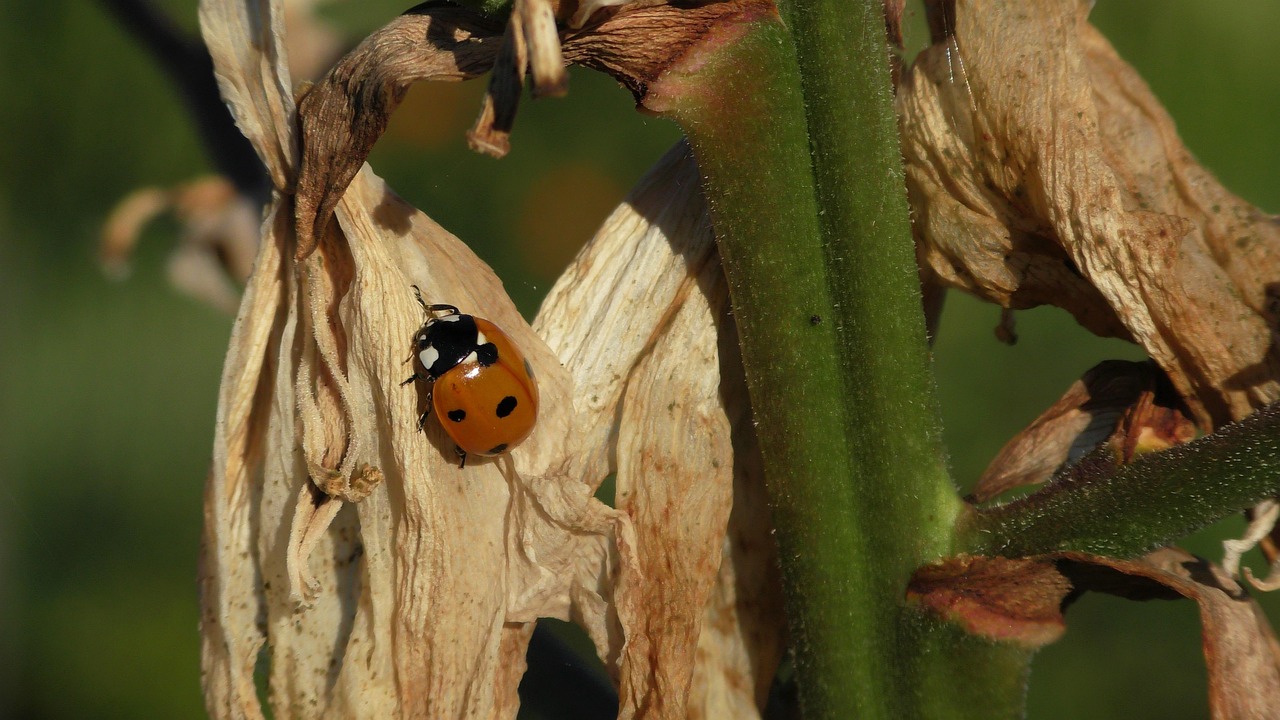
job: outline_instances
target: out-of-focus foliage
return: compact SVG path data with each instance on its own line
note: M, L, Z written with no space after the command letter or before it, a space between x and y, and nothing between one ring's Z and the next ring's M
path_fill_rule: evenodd
M201 717L194 580L202 485L208 465L216 388L230 320L168 289L162 267L177 227L163 220L146 231L132 280L120 285L103 279L93 262L99 224L116 201L137 186L177 183L209 170L183 110L152 60L93 3L0 3L0 303L0 696L0 717ZM414 89L370 159L392 186L474 247L494 267L529 316L557 273L639 174L677 137L674 127L632 112L630 95L607 79L574 70L568 98L524 104L508 159L494 161L468 152L463 137L478 109L482 83ZM1167 105L1190 149L1234 192L1268 210L1280 212L1280 130L1280 74L1268 34L1280 21L1280 8L1268 0L1215 5L1192 0L1099 0L1092 18ZM1018 314L1019 343L1010 349L995 341L996 309L953 295L935 345L947 441L958 480L968 486L1003 443L1058 397L1086 369L1104 358L1137 358L1132 346L1091 338L1059 310L1039 310ZM1071 610L1066 638L1042 651L1031 683L1030 717L1198 718L1206 714L1195 607L1188 603L1133 603L1092 595ZM339 2L327 14L353 38L381 24L399 5ZM188 29L194 28L194 0L161 2ZM1195 551L1217 555L1212 531L1190 543Z

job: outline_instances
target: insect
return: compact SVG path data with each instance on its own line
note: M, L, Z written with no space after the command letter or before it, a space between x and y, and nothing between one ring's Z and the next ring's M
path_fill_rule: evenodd
M465 467L467 455L496 456L508 452L528 436L536 423L539 395L532 367L505 332L488 320L462 313L455 306L444 304L426 304L415 285L415 296L428 317L414 337L414 352L421 368L400 385L406 385L420 379L428 384L427 410L418 419L422 428L433 411L443 428L455 444L461 467Z

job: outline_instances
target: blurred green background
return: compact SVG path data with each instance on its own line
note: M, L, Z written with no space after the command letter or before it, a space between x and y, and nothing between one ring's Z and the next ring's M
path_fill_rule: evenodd
M117 201L139 186L169 186L210 171L188 118L153 60L93 2L18 2L0 4L0 313L0 718L200 717L195 563L219 372L231 319L170 289L164 265L179 228L164 218L148 226L129 281L106 281L94 259L101 222ZM500 162L468 153L461 138L477 112L481 83L417 88L374 153L372 163L401 193L469 242L493 265L529 316L566 262L644 169L679 135L672 125L634 113L629 95L607 79L576 68L568 98L524 104L508 158ZM1280 7L1271 0L1208 4L1198 0L1099 0L1093 18L1169 107L1192 151L1236 192L1266 209L1280 211L1280 66L1272 44ZM1091 595L1072 609L1067 638L1041 653L1029 692L1031 718L1196 718L1208 715L1196 613L1191 603L1134 603ZM1000 445L1048 405L1080 373L1104 357L1141 357L1131 346L1087 337L1061 312L1045 309L1018 314L1019 344L1010 348L995 341L996 309L953 295L936 344L937 373L952 464L961 484L971 484ZM345 37L356 38L402 7L380 0L327 6L324 15ZM1219 538L1242 527L1233 519L1191 540L1193 550L1217 557ZM160 2L188 30L194 29L195 0ZM1271 617L1280 619L1280 604L1265 597Z

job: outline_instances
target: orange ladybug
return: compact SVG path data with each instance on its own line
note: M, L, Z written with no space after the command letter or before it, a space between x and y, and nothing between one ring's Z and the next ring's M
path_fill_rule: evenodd
M468 455L495 456L508 452L528 436L536 423L539 395L532 368L507 334L490 321L460 312L455 306L444 304L426 304L415 286L415 293L428 317L414 337L415 353L422 369L403 382L402 386L419 379L428 383L429 406L418 421L423 427L432 412L452 440L463 468Z

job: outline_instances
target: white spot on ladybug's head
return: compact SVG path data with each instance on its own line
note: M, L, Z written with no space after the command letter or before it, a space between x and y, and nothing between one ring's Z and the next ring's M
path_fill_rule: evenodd
M487 338L481 330L477 329L477 333L476 344L478 346L486 344L488 342Z
M478 362L478 357L477 352L473 350L473 351L466 356L461 362L460 364L469 364Z
M439 358L439 352L435 347L429 345L419 353L419 358L424 368L430 369Z
M437 318L433 320L440 322L456 322L460 320L462 316L458 314L452 314Z

